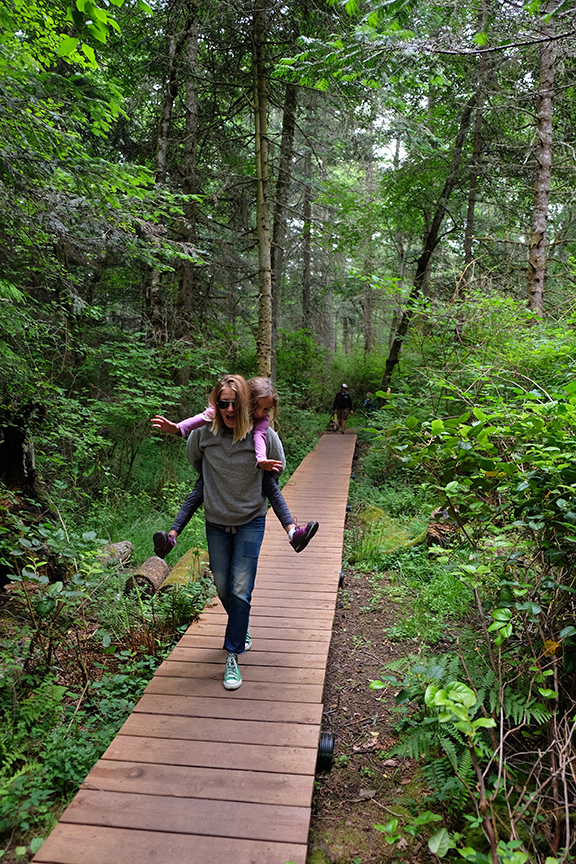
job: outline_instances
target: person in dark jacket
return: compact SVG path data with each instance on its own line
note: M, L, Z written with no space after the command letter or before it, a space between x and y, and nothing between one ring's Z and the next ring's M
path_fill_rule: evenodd
M336 412L338 424L339 425L341 434L345 434L346 422L349 414L353 413L353 408L352 399L348 391L348 388L346 384L342 384L340 391L335 396L332 411Z

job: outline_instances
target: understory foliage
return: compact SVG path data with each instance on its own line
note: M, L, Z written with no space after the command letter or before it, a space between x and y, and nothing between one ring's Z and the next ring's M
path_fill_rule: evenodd
M576 385L570 363L572 335L565 330L557 343L538 336L529 348L510 343L505 351L521 355L515 368L462 368L456 377L428 379L440 410L429 416L422 401L393 418L390 394L379 393L385 404L373 424L374 446L394 472L410 476L432 503L445 533L434 534L434 519L429 529L427 554L410 547L382 558L379 566L400 572L399 585L406 584L405 570L415 553L429 575L442 570L468 597L454 652L426 660L414 658L387 672L373 687L398 686L397 702L405 712L400 753L426 759L426 775L433 790L432 799L443 807L448 825L433 836L431 850L440 857L459 855L468 861L516 864L532 861L541 864L571 860L576 845L572 803L576 798L576 758L574 748L576 717L576 610L574 568L576 549L576 514L573 503L576 480ZM420 591L427 580L420 576Z
M156 668L214 590L205 578L149 596L128 578L128 572L111 562L94 531L77 534L51 522L26 525L12 517L19 524L2 535L3 560L10 563L11 594L0 619L0 843L6 847L14 836L21 838L15 856L38 851L42 836L53 827L59 813L124 722ZM4 489L2 497L5 506L13 497Z

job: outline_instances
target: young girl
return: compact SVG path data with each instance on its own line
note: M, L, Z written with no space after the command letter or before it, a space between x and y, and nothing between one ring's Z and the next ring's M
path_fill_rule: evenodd
M296 552L302 551L318 530L319 524L316 520L309 521L306 526L298 526L293 519L279 487L276 475L282 468L282 462L268 459L266 451L266 436L270 423L270 415L275 418L278 407L278 394L270 380L262 377L256 377L249 381L252 403L251 417L253 424L253 432L256 461L259 468L263 469L263 492L288 535L290 544ZM161 531L153 534L154 550L158 557L164 558L176 544L177 538L203 501L203 481L201 473L194 488L183 503L169 532ZM176 424L159 415L151 419L152 426L162 432L187 437L191 431L211 423L214 418L217 408L224 410L229 406L220 400L217 404L210 404L202 413Z

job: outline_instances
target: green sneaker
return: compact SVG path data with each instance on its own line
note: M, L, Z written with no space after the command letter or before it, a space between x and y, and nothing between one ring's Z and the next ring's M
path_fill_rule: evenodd
M246 635L245 644L245 651L247 651L251 649L252 645L252 640L248 631L247 631Z
M223 683L224 688L228 690L234 690L239 688L242 684L242 680L237 660L237 654L229 653L227 657L226 662Z

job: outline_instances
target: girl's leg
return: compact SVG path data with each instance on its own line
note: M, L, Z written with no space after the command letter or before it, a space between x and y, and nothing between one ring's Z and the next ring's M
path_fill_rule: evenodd
M196 512L203 502L203 475L200 473L193 491L189 494L180 508L170 530L180 534L186 526L195 512Z
M272 507L274 512L284 529L288 531L295 526L295 524L284 497L279 487L278 478L271 472L263 471L263 482L262 484L263 492Z
M302 551L308 544L317 531L319 526L315 519L308 522L306 526L298 526L294 521L278 484L278 479L270 472L263 472L263 491L283 527L287 532L290 543L297 553Z
M203 502L203 479L202 474L200 474L193 490L187 497L178 512L174 522L168 534L164 531L156 532L153 536L154 549L155 553L158 557L165 558L166 556L176 544L176 539L190 520L193 515Z

